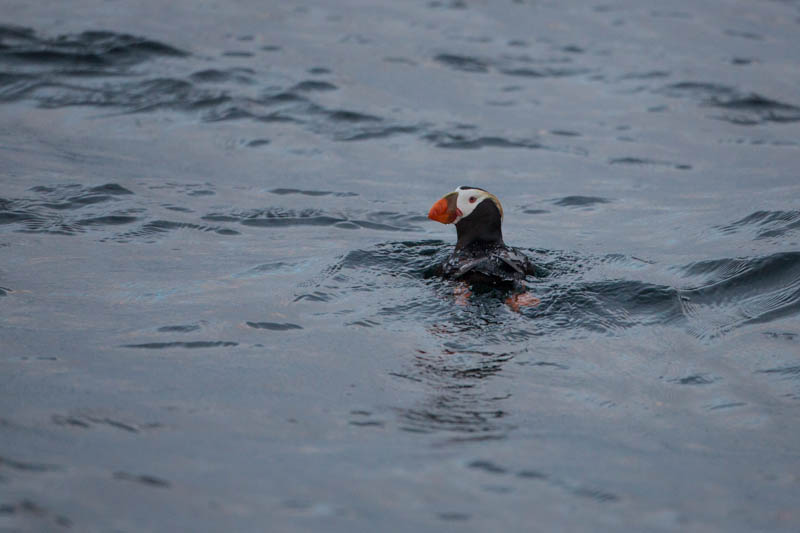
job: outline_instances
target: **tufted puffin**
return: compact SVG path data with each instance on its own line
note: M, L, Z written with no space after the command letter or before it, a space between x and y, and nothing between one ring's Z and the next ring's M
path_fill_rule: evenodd
M439 272L443 277L464 282L473 287L513 290L522 288L521 283L528 275L537 276L546 275L546 270L536 266L526 255L505 245L502 235L503 210L500 201L493 195L484 189L468 186L461 186L436 202L429 211L428 218L444 224L456 224L457 240L453 254L441 265ZM518 294L512 298L518 305L531 305L539 301L531 296Z

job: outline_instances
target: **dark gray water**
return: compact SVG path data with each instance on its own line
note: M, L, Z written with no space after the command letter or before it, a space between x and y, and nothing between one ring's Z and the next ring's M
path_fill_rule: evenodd
M459 1L159 2L4 0L0 10L0 531L799 531L800 518L800 3L794 1L614 2ZM542 304L515 312L490 293L459 304L451 284L425 275L453 247L454 231L424 218L432 202L464 183L489 189L504 203L506 242L527 251L550 275L527 283Z

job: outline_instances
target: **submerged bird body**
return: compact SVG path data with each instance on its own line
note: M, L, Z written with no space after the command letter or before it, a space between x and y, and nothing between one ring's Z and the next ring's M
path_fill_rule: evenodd
M495 245L488 247L473 247L462 249L456 249L453 253L441 266L441 273L443 277L466 282L470 285L501 288L512 288L529 275L536 275L538 269L526 256L504 245Z
M443 277L465 282L473 286L497 288L514 288L529 275L541 275L542 271L527 256L505 245L502 235L502 224L503 212L501 204L495 196L480 188L465 186L461 186L435 203L428 215L430 219L446 224L454 223L457 231L457 241L454 252L440 267L440 273Z

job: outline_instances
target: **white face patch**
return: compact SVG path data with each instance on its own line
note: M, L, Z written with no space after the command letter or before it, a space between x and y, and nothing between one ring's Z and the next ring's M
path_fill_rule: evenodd
M462 219L470 215L481 202L488 199L495 202L501 215L502 221L503 212L499 202L492 194L480 189L477 189L460 186L455 191L458 195L456 205L459 211L457 216L453 223L456 224Z

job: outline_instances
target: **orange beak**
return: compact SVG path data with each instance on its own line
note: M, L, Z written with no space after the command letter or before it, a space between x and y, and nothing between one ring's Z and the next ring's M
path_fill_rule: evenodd
M446 195L435 203L431 208L428 214L428 218L444 224L448 224L453 223L460 213L460 211L457 207L456 203L458 197L458 193L454 192Z

